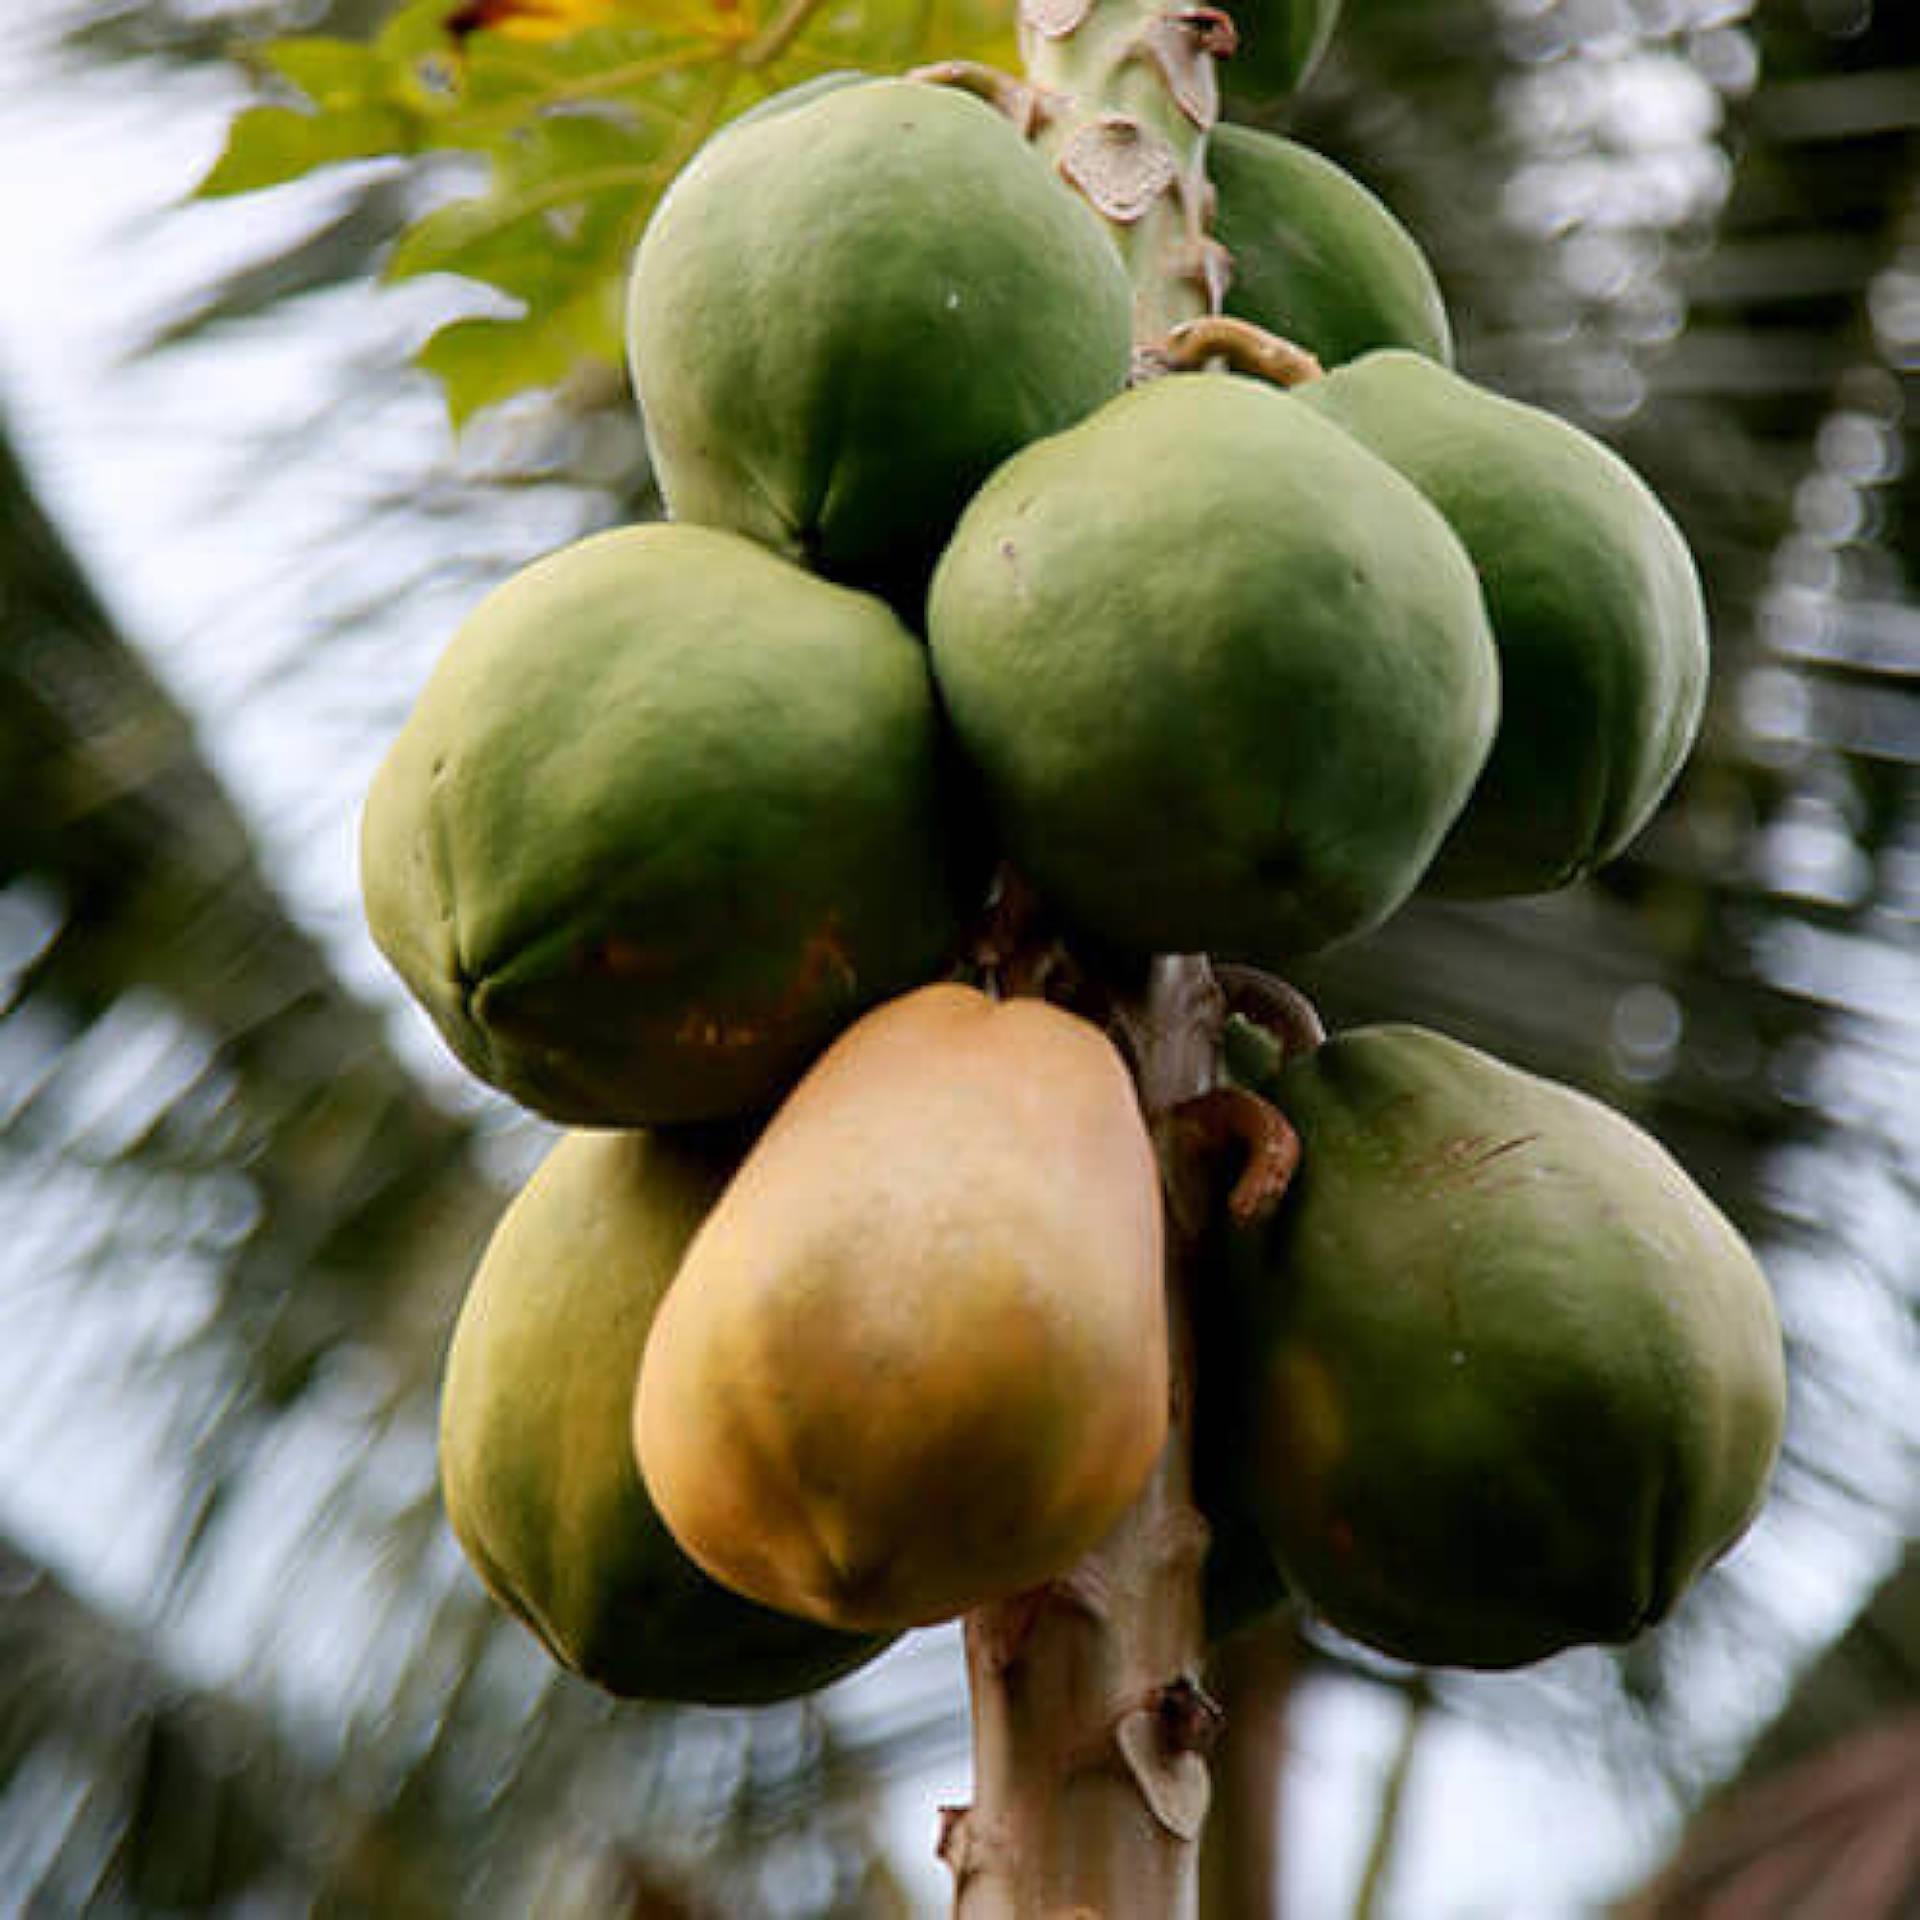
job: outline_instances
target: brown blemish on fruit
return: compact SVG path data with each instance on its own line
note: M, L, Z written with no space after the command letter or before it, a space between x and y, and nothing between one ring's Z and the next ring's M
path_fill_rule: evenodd
M837 998L850 1001L857 991L858 975L835 919L808 938L789 982L779 997L760 1013L733 1014L698 1008L690 1009L674 1032L675 1043L710 1052L742 1052L777 1040L815 1005Z
M609 935L583 949L582 964L585 969L623 979L640 979L671 971L675 958L664 949L645 945L618 935Z
M1458 1135L1442 1143L1434 1152L1408 1166L1408 1176L1432 1185L1462 1188L1486 1188L1512 1168L1498 1164L1541 1138L1537 1131L1501 1139L1484 1134Z

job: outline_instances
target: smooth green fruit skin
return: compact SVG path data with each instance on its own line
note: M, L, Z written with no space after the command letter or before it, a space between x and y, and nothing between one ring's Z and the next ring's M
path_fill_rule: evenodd
M1564 886L1616 856L1641 831L1682 767L1698 730L1709 672L1709 637L1701 584L1686 542L1653 493L1611 449L1549 413L1496 396L1414 354L1372 354L1297 392L1300 400L1328 416L1411 479L1445 515L1480 570L1501 658L1504 718L1486 773L1428 877L1433 891L1476 897L1538 893Z
M1402 348L1451 366L1454 348L1448 315L1431 267L1410 234L1381 201L1341 168L1303 145L1254 129L1222 123L1208 140L1208 170L1218 195L1215 233L1234 259L1224 310L1313 352L1329 368L1377 349Z
M870 83L874 76L857 69L840 69L826 72L762 98L733 117L712 136L712 140L722 140L741 130L852 86Z
M1781 1333L1766 1282L1740 1236L1654 1140L1603 1105L1428 1031L1385 1025L1346 1033L1283 1070L1274 1095L1302 1137L1301 1173L1270 1226L1240 1238L1217 1280L1234 1301L1233 1345L1201 1377L1240 1382L1228 1415L1240 1423L1239 1473L1224 1489L1228 1511L1251 1510L1290 1586L1336 1628L1386 1653L1418 1663L1506 1669L1581 1643L1621 1643L1666 1615L1688 1583L1740 1535L1760 1504L1782 1434L1785 1388Z
M1341 16L1343 0L1251 0L1232 10L1241 45L1223 70L1223 81L1233 96L1256 102L1272 102L1299 91L1307 84L1328 46Z
M1078 428L1028 449L1001 469L969 508L934 580L928 632L941 693L1016 862L1082 932L1133 951L1212 952L1277 966L1377 924L1410 893L1476 778L1497 720L1497 665L1473 569L1443 521L1412 487L1341 432L1275 389L1230 375L1173 376L1130 393Z
M845 86L726 130L677 177L642 238L629 287L628 352L657 475L674 518L736 529L832 578L878 590L917 621L928 574L966 500L997 464L1029 441L1072 424L1125 387L1131 361L1132 290L1118 252L1097 220L995 110L952 89L896 79Z
M631 1405L644 1340L685 1248L742 1156L744 1142L699 1136L586 1132L562 1138L503 1217L462 1307L449 1352L440 1415L440 1475L448 1521L494 1598L525 1623L560 1663L616 1695L713 1704L757 1704L810 1691L874 1658L886 1637L844 1634L763 1608L712 1582L677 1547L647 1497L631 1455Z
M600 534L539 561L490 595L453 640L373 782L362 823L362 884L371 933L468 1067L530 1108L569 1125L635 1125L719 1118L771 1105L835 1033L868 1005L932 977L955 934L961 865L946 835L942 740L924 650L879 600L821 582L737 535L658 524Z

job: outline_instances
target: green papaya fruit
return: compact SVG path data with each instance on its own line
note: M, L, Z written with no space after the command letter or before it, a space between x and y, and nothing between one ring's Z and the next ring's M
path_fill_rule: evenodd
M1376 349L1403 348L1450 366L1454 354L1450 323L1434 273L1416 242L1385 205L1354 178L1307 146L1250 128L1222 123L1208 140L1208 170L1217 192L1215 234L1234 258L1224 310L1310 350L1329 368Z
M502 1218L463 1304L449 1350L440 1414L440 1475L447 1516L469 1559L499 1603L523 1620L559 1662L616 1695L716 1704L764 1703L812 1690L875 1657L885 1639L843 1634L754 1605L708 1579L677 1547L648 1498L631 1457L630 1408L644 1341L684 1250L740 1159L745 1143L695 1134L579 1133L561 1139Z
M839 69L826 72L761 98L728 121L712 136L712 140L721 140L747 127L775 117L851 86L869 83L875 76L858 69Z
M1620 1643L1665 1616L1692 1579L1739 1537L1761 1501L1782 1434L1785 1385L1781 1334L1767 1283L1741 1237L1655 1141L1606 1106L1430 1032L1388 1025L1344 1033L1282 1069L1274 1096L1301 1136L1302 1160L1293 1188L1270 1224L1237 1237L1211 1281L1233 1302L1230 1342L1200 1363L1241 1435L1232 1479L1214 1486L1229 1512L1252 1511L1289 1586L1336 1628L1384 1652L1419 1663L1505 1669L1580 1643Z
M362 822L362 880L370 931L462 1061L525 1105L566 1124L629 1125L719 1118L772 1104L820 1048L865 1006L936 973L957 925L960 859L946 841L942 740L924 650L880 601L818 580L737 535L657 524L596 535L532 565L487 598L453 640L373 782Z
M1015 860L1080 930L1130 950L1197 951L1279 964L1377 924L1411 892L1477 776L1498 716L1497 664L1473 567L1438 513L1385 463L1276 389L1236 376L1191 373L1148 384L1005 464L970 505L938 570L929 602L929 636L940 692Z
M1224 70L1223 79L1232 96L1256 103L1270 103L1303 89L1325 52L1342 13L1343 0L1246 0L1246 4L1231 9L1241 44Z
M1412 353L1369 355L1296 393L1410 478L1447 517L1480 571L1501 657L1503 719L1486 772L1428 876L1432 890L1478 897L1542 892L1565 885L1616 856L1641 830L1679 772L1699 727L1708 677L1709 641L1701 584L1686 542L1650 489L1612 450L1550 413L1496 396Z
M927 576L965 501L1000 461L1029 441L1069 425L1124 388L1131 364L1132 289L1118 251L1095 216L992 107L948 88L896 79L839 87L725 132L670 187L641 241L630 280L629 358L660 486L674 518L736 529L832 578L880 591L917 620Z

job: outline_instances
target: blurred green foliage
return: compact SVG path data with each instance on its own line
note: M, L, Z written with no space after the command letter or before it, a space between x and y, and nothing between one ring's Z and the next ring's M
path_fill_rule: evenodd
M578 9L577 31L563 10L502 8L499 24L462 25L487 10L412 0L367 41L308 35L264 41L251 56L264 84L294 98L243 111L200 191L214 197L273 187L347 161L463 153L483 164L485 190L435 207L409 226L386 264L389 278L451 273L494 289L513 310L450 320L421 349L421 362L441 382L454 423L525 390L559 387L582 366L619 364L624 270L658 195L716 126L765 95L840 66L897 70L934 57L1011 58L1010 10L999 0L865 0L829 8L803 0L766 17L736 0L691 0L683 6L597 5Z

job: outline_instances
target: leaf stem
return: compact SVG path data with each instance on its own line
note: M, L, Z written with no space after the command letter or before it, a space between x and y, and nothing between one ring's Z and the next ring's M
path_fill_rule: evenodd
M738 64L749 70L769 65L780 57L805 28L820 6L820 0L788 0L786 4L763 31L742 50L738 57Z

